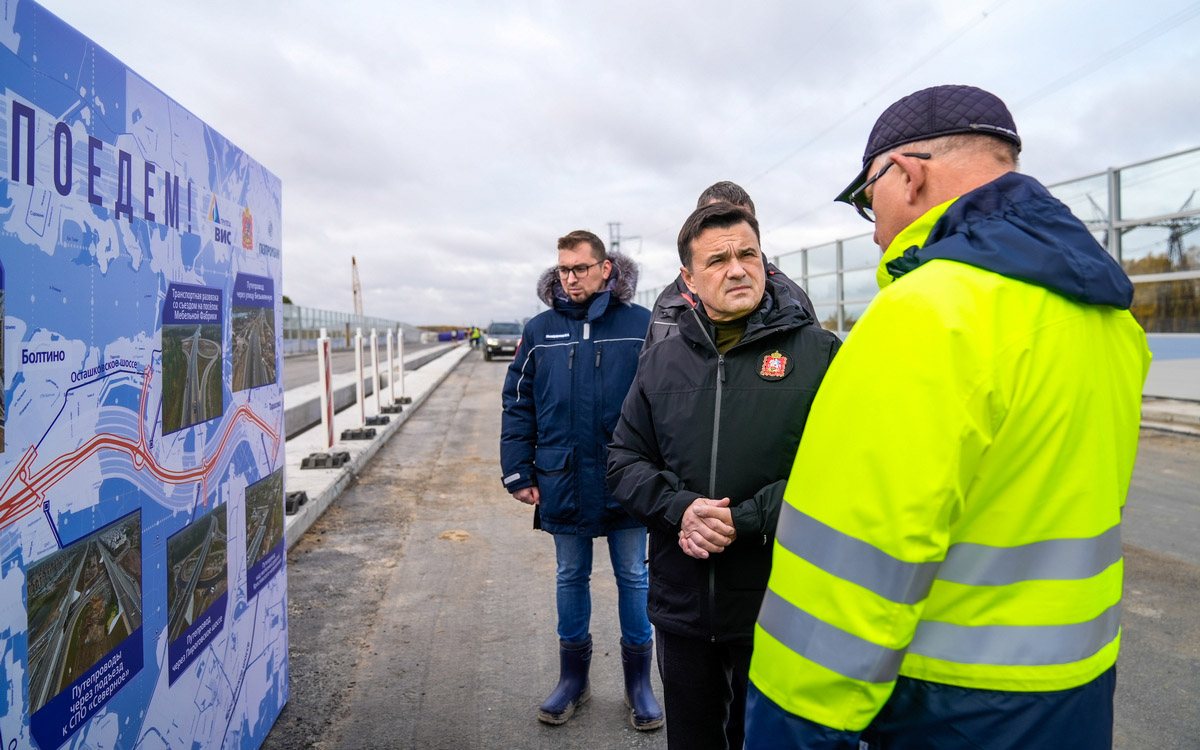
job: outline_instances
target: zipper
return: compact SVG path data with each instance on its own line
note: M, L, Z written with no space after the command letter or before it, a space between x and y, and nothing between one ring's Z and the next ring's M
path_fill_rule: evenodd
M715 406L710 463L709 497L715 497L716 474L723 384L726 380L725 369L725 356L719 352L712 338L700 320L694 306L690 311L696 318L698 326L708 342L717 355L718 376L716 386ZM709 615L711 629L715 631L716 622L715 578L715 562L711 555L708 561ZM733 348L757 339L772 331L760 331L750 337L743 335L742 339L735 344ZM710 643L716 643L716 632L710 632Z
M709 597L709 606L710 626L712 630L710 632L710 643L716 643L715 629L716 621L715 592L715 573L714 560L710 557L708 561Z
M568 370L573 370L573 362L576 350L576 346L572 345L569 350L568 365Z
M712 443L711 447L710 468L709 498L715 498L715 491L720 423L720 414L722 399L722 387L725 380L724 355L718 354L718 376L716 386Z
M711 450L710 469L709 497L715 499L716 493L716 478L722 393L722 388L725 381L724 360L724 355L718 353L718 374L716 389L712 444ZM708 560L709 596L709 612L712 631L709 642L716 643L716 624L715 577L715 561L711 556Z
M600 369L601 359L601 347L598 341L595 346L594 373L592 377L592 381L594 386L593 395L593 417L595 425L603 425L604 421L605 392L604 383L604 372Z
M710 459L710 469L709 498L715 497L716 472L723 382L725 382L724 355L720 353L711 337L700 320L694 307L690 312L695 316L699 327L710 345L713 351L717 353L718 375L716 386L713 431ZM708 577L708 606L710 622L710 642L716 644L715 560L711 556L707 559Z

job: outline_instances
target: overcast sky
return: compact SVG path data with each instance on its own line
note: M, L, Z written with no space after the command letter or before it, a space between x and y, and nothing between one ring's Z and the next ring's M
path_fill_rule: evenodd
M624 248L642 267L641 289L671 282L679 264L673 240L700 192L712 182L728 178L745 186L755 200L769 256L869 230L851 209L830 200L858 170L870 125L889 103L922 87L963 82L992 90L1009 104L1023 139L1022 170L1048 184L1200 145L1200 3L1187 0L992 0L888 0L825 2L625 2L270 2L210 0L46 0L43 4L227 137L283 180L283 291L298 305L352 311L350 257L357 256L367 313L417 324L468 324L527 317L543 309L533 293L537 275L556 261L555 238L573 229L591 229L608 242L610 222L620 222Z

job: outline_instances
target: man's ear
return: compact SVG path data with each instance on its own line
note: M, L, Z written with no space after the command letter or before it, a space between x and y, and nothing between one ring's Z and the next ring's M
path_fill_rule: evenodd
M694 280L690 271L686 266L680 266L680 273L685 284L694 296L698 293L694 284Z
M905 201L911 205L915 205L921 190L925 185L927 176L925 160L905 156L901 154L894 154L892 158L905 174Z
M612 269L612 264L611 260L605 259L602 264L602 275L603 279L607 281L610 277Z

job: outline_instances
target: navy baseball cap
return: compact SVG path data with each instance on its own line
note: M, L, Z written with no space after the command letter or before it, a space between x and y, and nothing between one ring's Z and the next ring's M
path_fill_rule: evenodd
M976 133L992 135L1012 143L1020 150L1021 143L1014 120L1004 103L995 95L976 87L961 85L942 85L921 90L900 99L885 110L877 120L870 134L864 154L862 170L834 200L849 203L849 196L868 179L867 171L872 161L878 156L904 144L958 133Z

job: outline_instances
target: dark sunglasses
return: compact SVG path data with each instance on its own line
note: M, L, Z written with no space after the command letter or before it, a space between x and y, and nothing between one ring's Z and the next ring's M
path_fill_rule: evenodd
M864 219L874 223L875 219L871 199L866 194L866 189L882 177L896 161L890 159L876 174L865 182L848 196L848 201ZM931 153L902 153L903 156L927 160L932 158Z

